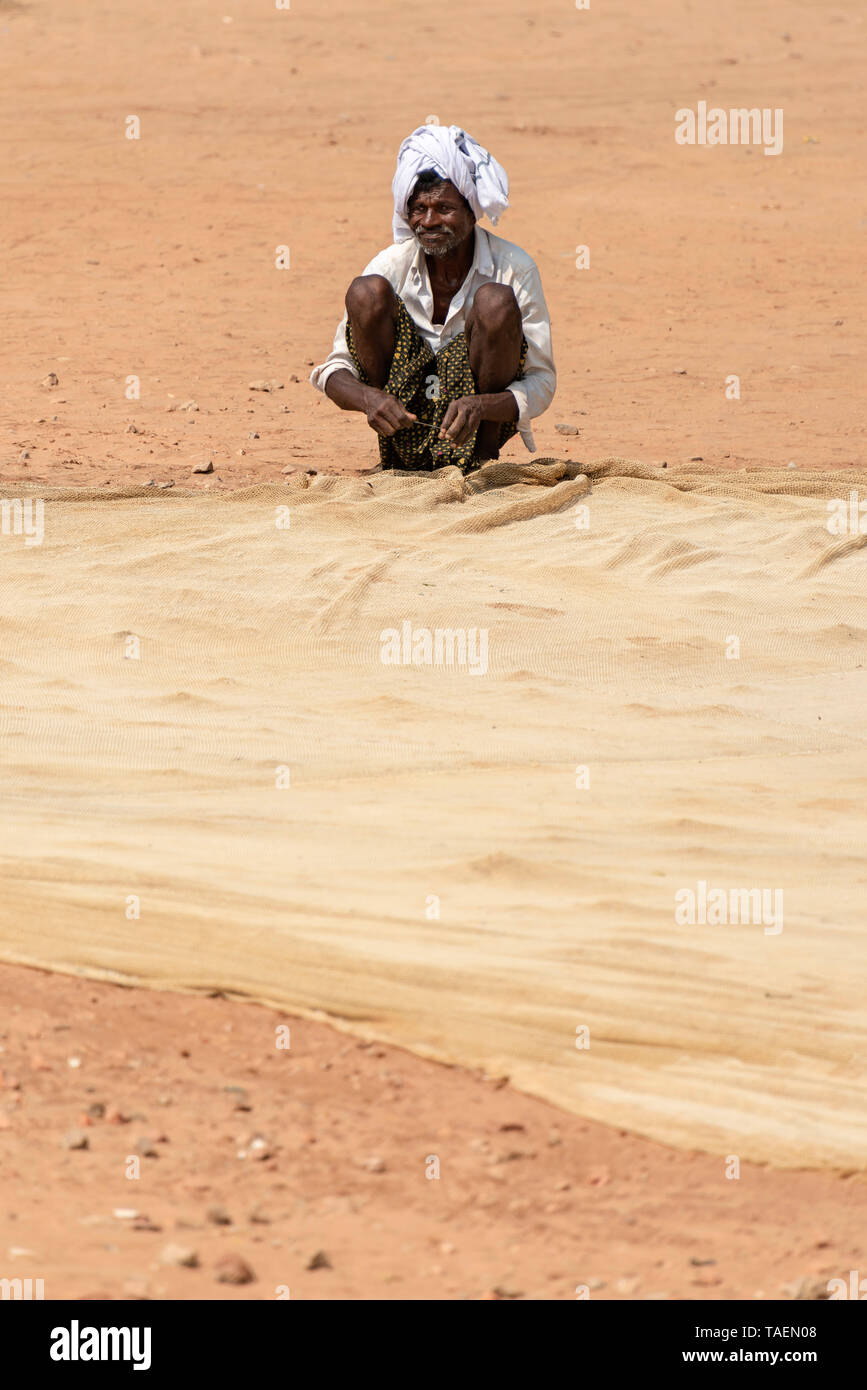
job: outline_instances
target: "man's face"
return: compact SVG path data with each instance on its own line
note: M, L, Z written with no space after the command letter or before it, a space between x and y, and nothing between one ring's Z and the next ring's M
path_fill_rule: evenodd
M420 191L413 196L408 204L407 217L412 233L427 255L441 257L451 252L469 237L475 224L473 213L459 192L449 181L440 186Z

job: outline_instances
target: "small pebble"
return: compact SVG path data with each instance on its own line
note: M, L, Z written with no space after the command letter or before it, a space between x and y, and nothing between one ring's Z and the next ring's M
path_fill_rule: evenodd
M214 472L214 468L213 461L209 459L193 468L193 473L198 474L210 474Z
M362 1161L360 1166L367 1171L373 1173L382 1173L386 1171L386 1164L383 1158L376 1156L372 1156Z
M224 1208L220 1206L212 1206L207 1209L206 1216L207 1221L214 1225L223 1226L227 1226L232 1224L232 1218Z
M329 1258L326 1252L322 1250L317 1250L311 1257L306 1266L306 1270L330 1269L333 1267Z
M555 428L558 432L564 435L579 435L580 432L577 426L567 423L556 423Z
M69 1150L87 1150L89 1147L89 1138L86 1132L82 1129L74 1129L67 1132L63 1137L61 1142L62 1147Z
M228 1253L220 1258L214 1266L216 1282L224 1284L237 1285L244 1285L254 1282L256 1277L252 1269L243 1258L234 1253Z
M179 1267L194 1268L199 1267L199 1257L197 1252L191 1248L177 1244L171 1243L161 1251L160 1261L163 1265Z
M45 387L52 388L59 386L59 379L55 373L51 372L43 379L41 384Z

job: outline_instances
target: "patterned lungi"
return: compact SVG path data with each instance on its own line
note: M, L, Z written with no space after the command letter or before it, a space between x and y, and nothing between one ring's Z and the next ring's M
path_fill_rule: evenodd
M469 361L467 338L463 331L435 353L416 327L399 295L394 354L387 381L383 389L400 400L406 409L417 416L417 422L388 437L378 436L381 466L385 469L429 470L449 464L458 466L465 474L483 461L475 457L476 431L459 447L437 437L450 401L478 393ZM498 448L517 432L517 421L499 422ZM362 382L369 384L356 354L352 339L351 324L347 322L346 341ZM527 339L523 337L517 378L522 377L528 349Z

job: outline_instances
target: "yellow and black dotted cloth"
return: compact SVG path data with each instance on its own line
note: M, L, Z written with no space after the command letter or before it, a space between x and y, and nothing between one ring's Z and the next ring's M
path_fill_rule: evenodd
M381 466L385 469L430 470L452 463L467 473L481 462L475 458L476 431L459 447L437 437L449 403L454 399L476 394L476 386L469 360L466 336L463 331L435 353L414 324L402 299L398 296L398 313L394 354L385 390L396 397L417 418L417 422L388 437L378 436ZM356 354L352 339L351 325L347 321L346 340L361 381L367 384L367 379ZM517 432L517 421L500 422L498 448ZM523 337L517 378L522 377L528 349L527 339Z

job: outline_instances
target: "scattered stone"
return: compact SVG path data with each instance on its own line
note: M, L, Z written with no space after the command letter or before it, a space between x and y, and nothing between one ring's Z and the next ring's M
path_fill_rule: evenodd
M104 1119L106 1112L106 1108L104 1104L100 1102L96 1102L88 1106L86 1113L91 1120L100 1119Z
M224 1091L233 1099L233 1109L237 1111L250 1111L252 1108L248 1092L242 1087L233 1085L224 1087Z
M610 1171L606 1168L602 1168L592 1172L588 1179L588 1184L594 1186L605 1186L610 1182L611 1178Z
M692 1256L689 1261L690 1265L697 1267L709 1266L716 1264L716 1260L713 1258L702 1258Z
M297 375L293 374L290 377L290 381L295 383L299 383L300 379Z
M89 1148L89 1138L86 1132L82 1129L72 1129L65 1134L61 1141L62 1147L69 1150L85 1150Z
M114 1218L121 1220L134 1220L138 1218L140 1214L136 1209L130 1208L115 1208L112 1214Z
M250 431L247 438L254 439L259 439L260 437L259 433L255 431Z
M210 474L214 472L214 468L213 461L209 459L193 468L193 474Z
M105 1114L105 1119L107 1123L114 1124L125 1124L129 1122L129 1117L125 1115L116 1107L110 1107Z
M640 1279L637 1277L622 1277L616 1281L614 1287L616 1292L626 1296L628 1296L636 1292L640 1284Z
M25 449L21 451L18 457L18 462L22 463L29 459L31 456L30 450Z
M235 1253L228 1253L220 1258L214 1266L216 1282L231 1285L244 1285L254 1282L256 1277L248 1263Z
M198 1253L191 1248L170 1242L162 1251L160 1257L160 1263L169 1266L191 1268L198 1268L200 1263Z
M691 461L704 461L703 456L692 456L690 460Z
M373 1173L382 1173L386 1171L386 1164L384 1159L378 1156L371 1156L362 1161L360 1166L367 1171Z
M561 1133L555 1127L549 1130L547 1140L547 1144L552 1147L561 1144L562 1140Z
M283 383L275 379L268 379L249 383L249 389L252 390L266 392L274 392L283 388Z
M206 1212L206 1220L212 1224L220 1226L227 1226L232 1224L232 1218L224 1208L220 1206L210 1206Z
M499 1126L500 1132L525 1132L526 1126L521 1123L513 1122L507 1122Z
M72 1056L67 1058L67 1066L72 1069L77 1069L81 1067L81 1059L78 1057Z
M133 1146L134 1152L142 1157L155 1158L159 1158L159 1154L155 1146L155 1141L150 1137L145 1136L136 1140Z
M311 1257L306 1266L307 1270L329 1269L333 1268L330 1260L326 1252L322 1250L317 1250Z
M126 427L125 432L132 434L143 434L144 431L134 423L129 423Z
M674 369L672 374L687 375L687 369Z
M569 423L555 423L555 428L560 434L567 435L579 435L580 432L578 427Z
M722 1275L708 1271L697 1275L691 1282L694 1286L705 1287L712 1287L721 1285L723 1282Z
M173 480L157 483L158 488L163 490L172 488L175 485Z
M41 385L50 389L59 386L59 377L53 372L51 372L42 380Z
M256 1205L248 1214L247 1220L252 1224L271 1224L271 1218L263 1209L260 1205Z
M591 1291L596 1291L605 1287L605 1281L599 1277L591 1277L586 1281L588 1289Z

